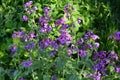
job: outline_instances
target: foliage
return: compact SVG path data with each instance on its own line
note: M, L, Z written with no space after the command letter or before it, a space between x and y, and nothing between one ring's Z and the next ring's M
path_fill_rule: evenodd
M119 62L120 50L119 51L120 43L120 26L119 28L120 22L120 17L119 12L120 6L120 0L115 0L111 1L111 0L104 1L100 0L67 0L63 1L59 0L33 0L32 4L25 4L31 1L25 0L1 0L0 3L0 45L0 80L58 80L91 80L91 78L98 80L109 80L119 80L120 78L119 74L120 74Z

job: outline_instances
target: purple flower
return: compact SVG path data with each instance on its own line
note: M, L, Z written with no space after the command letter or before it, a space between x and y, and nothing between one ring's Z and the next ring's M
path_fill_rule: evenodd
M49 54L51 55L49 56L54 57L56 53L56 51L55 50Z
M55 22L56 27L57 26L58 26L65 23L66 21L66 19L62 18L61 18L59 19Z
M94 65L94 70L97 71L102 71L99 69L102 69L102 65L100 63L96 63L98 64Z
M69 45L71 42L72 38L70 34L65 30L60 30L61 35L56 39L61 43L59 44L66 45L64 44Z
M85 57L87 54L85 50L79 49L78 52L81 57Z
M70 4L69 4L64 7L64 11L65 13L69 13L69 10L72 5Z
M97 71L102 72L100 73L105 73L107 70L107 66L110 61L111 60L105 59L101 60L98 62L98 63L94 65L94 70Z
M111 34L108 38L108 39L112 39L113 37Z
M54 49L55 50L59 49L58 48L58 44L54 41L53 42L52 40L51 45Z
M80 24L82 20L81 18L78 18L78 23Z
M108 59L102 59L100 62L101 65L105 67L105 65L106 65L111 61Z
M106 52L104 51L100 51L98 54L99 58L106 58Z
M93 54L93 59L95 60L99 59L103 59L107 57L106 52L105 51L101 51Z
M50 27L46 22L39 31L42 33L45 32L50 32L52 29L51 25Z
M118 55L113 51L112 50L110 54L108 54L108 58L115 59L117 62L118 60Z
M68 55L74 54L73 53L72 48L71 50L69 47L68 51Z
M84 43L84 39L82 37L81 39L76 41L76 43L82 45Z
M20 78L19 80L26 80L24 78Z
M92 30L88 31L85 35L85 39L88 40L91 38L91 35L94 35L93 31Z
M41 16L39 19L39 22L42 27L46 22L47 24L47 19L45 17Z
M16 50L16 44L14 44L10 47L10 50L13 54Z
M120 71L120 67L115 66L114 68L115 72L119 73Z
M99 48L99 45L101 45L97 42L94 44L95 48Z
M68 24L62 24L62 29L67 29L69 27Z
M92 75L91 79L92 78L96 80L101 80L101 73L100 72L96 72Z
M57 75L55 73L52 77L52 80L57 80Z
M64 11L66 15L66 18L69 18L70 16L70 10L71 4L69 4L64 7Z
M15 32L12 34L12 38L16 38L17 36L17 32Z
M96 35L91 35L91 37L94 41L95 40L100 38Z
M32 10L28 10L27 13L30 14L32 13Z
M99 36L95 35L91 29L90 31L89 31L85 34L85 38L86 40L93 39L94 40L99 39Z
M36 6L31 9L34 11L38 10L38 9Z
M93 50L93 46L92 45L88 43L89 44L84 45L91 50Z
M114 34L114 39L120 41L120 31L116 32Z
M46 29L42 28L38 31L41 33L47 32L46 31Z
M49 18L49 16L50 8L48 7L44 7L44 13L45 17Z
M31 39L36 38L37 37L34 32L30 32L29 34Z
M34 63L31 61L25 61L21 63L23 67L29 67Z
M94 74L88 74L85 76L92 78L92 80L101 80L101 73L99 72L94 72Z
M46 39L45 37L44 42L45 47L47 47L51 45L52 41L51 39L47 38Z
M44 49L45 46L43 41L41 41L39 42L40 50Z
M22 21L28 21L28 17L25 15L22 16Z
M12 34L12 38L17 38L15 37L22 38L23 38L24 34L24 31L20 30L21 31L15 32Z
M30 2L26 2L24 6L26 8L32 5L33 3L33 1L28 1Z
M28 36L23 36L22 39L26 42L28 42L30 39L30 37Z
M30 50L34 47L35 47L35 44L34 43L29 43L31 44L27 44L25 47L25 49L29 51Z

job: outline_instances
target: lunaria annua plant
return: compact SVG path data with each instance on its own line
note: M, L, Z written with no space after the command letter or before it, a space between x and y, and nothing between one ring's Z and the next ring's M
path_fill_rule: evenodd
M119 58L117 54L113 51L110 51L98 50L100 44L97 40L101 38L97 35L91 30L90 30L80 37L76 37L76 35L79 31L79 28L82 23L82 19L77 13L78 17L74 17L76 15L77 9L70 4L66 5L63 10L64 11L64 15L56 20L55 18L54 20L50 14L50 11L52 14L51 8L47 6L45 6L43 10L44 14L44 15L38 17L38 22L35 21L34 18L30 17L34 11L38 10L38 8L37 7L33 5L33 1L30 1L25 3L24 7L25 13L22 17L22 21L24 22L28 22L32 21L35 23L30 27L35 27L30 30L31 31L20 30L17 32L15 31L12 36L13 39L16 39L20 41L18 43L14 43L10 48L11 54L12 52L13 58L18 58L18 63L13 67L17 67L13 70L13 74L18 73L17 77L13 78L19 80L29 80L31 77L32 79L33 80L81 80L86 79L84 80L90 79L97 80L101 80L111 75L108 73L114 74L115 72L116 76L120 71L120 67L115 63L119 62ZM113 36L114 39L119 41L120 39L120 32L115 32Z

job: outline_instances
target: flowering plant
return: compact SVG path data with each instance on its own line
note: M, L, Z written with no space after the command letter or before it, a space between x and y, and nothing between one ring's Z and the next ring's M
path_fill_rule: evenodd
M81 19L79 13L77 10L73 5L69 4L64 7L62 16L58 17L57 19L53 17L52 11L51 7L45 6L43 10L43 15L36 15L37 12L40 12L38 6L34 6L33 1L29 1L25 3L24 8L24 12L25 12L22 17L22 19L23 23L27 24L28 29L26 30L22 29L16 32L16 30L12 35L12 36L14 44L10 46L11 56L13 60L10 65L14 66L11 68L9 72L9 76L11 76L11 80L13 79L16 80L27 80L31 79L36 80L84 80L88 79L99 80L108 78L108 80L110 75L111 77L114 73L118 79L119 77L118 73L120 72L120 68L118 66L119 58L117 54L113 51L106 51L102 50L101 52L98 48L99 48L100 44L97 40L101 38L91 30L86 31L88 32L84 32L84 34L80 35L80 26L83 22L82 17ZM119 32L114 33L114 39L119 40Z

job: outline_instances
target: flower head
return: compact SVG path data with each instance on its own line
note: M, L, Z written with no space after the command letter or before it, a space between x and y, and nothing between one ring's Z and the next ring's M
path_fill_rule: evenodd
M49 18L50 7L44 7L44 13L45 17Z
M38 9L36 6L31 9L34 11L38 10Z
M10 50L13 54L16 50L16 44L14 44L10 47Z
M25 61L21 63L23 67L29 67L34 63L31 61Z
M115 66L114 68L115 72L119 73L120 71L120 67Z
M25 15L22 16L22 21L28 21L28 17Z
M35 44L34 43L29 43L31 44L27 44L25 47L25 49L29 51L30 50L34 47L35 47Z
M69 55L73 54L73 50L69 48L68 51L68 55Z
M94 44L95 48L99 48L99 45L101 45L97 42Z
M41 41L39 42L40 50L41 50L45 48L45 46L43 41Z
M34 32L30 32L29 35L30 39L36 38L37 37Z
M49 54L51 55L49 56L54 57L56 53L56 51L55 50Z
M62 18L61 18L59 19L55 22L56 27L57 26L58 26L65 23L66 21L66 19Z
M114 34L114 39L120 41L120 31L116 32Z
M52 80L57 80L57 75L55 73L52 77Z
M100 38L98 36L94 34L95 35L91 35L91 37L94 41L95 40Z
M59 44L66 45L64 44L69 45L71 42L72 38L70 34L65 30L60 30L61 35L56 39L61 43Z
M83 21L82 20L81 18L78 18L78 22L79 24Z
M85 50L79 49L78 52L81 57L85 57L87 54Z
M22 38L23 38L24 34L24 31L20 30L21 31L15 32L12 34L12 38L17 38L15 37Z
M107 55L105 51L101 51L93 54L93 59L95 60L99 59L103 59L107 57Z
M108 56L109 58L114 59L117 61L118 61L118 55L113 51L112 50L110 54L108 54Z
M32 5L33 3L33 1L29 1L25 3L24 7L26 8Z

